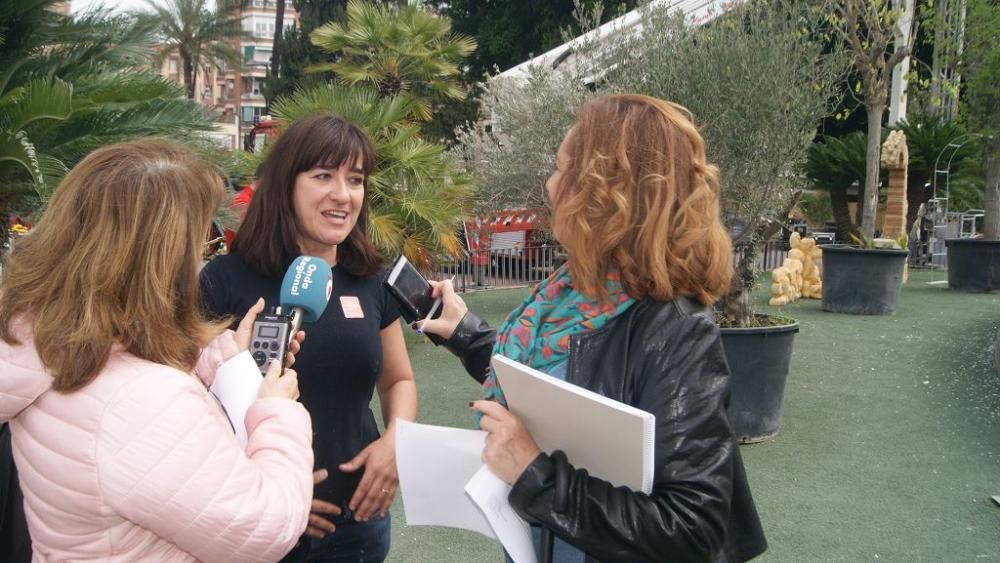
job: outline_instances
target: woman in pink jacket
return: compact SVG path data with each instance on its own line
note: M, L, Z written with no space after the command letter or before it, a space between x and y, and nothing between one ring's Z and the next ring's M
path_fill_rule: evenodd
M278 561L306 529L312 492L311 423L299 402L296 373L272 365L245 417L246 447L240 447L228 418L208 389L217 372L259 383L260 375L247 350L255 308L236 333L223 331L225 324L205 322L200 314L197 293L202 237L225 192L217 169L168 141L146 141L113 145L90 154L65 177L35 230L18 244L5 269L0 296L0 420L9 421L35 561Z

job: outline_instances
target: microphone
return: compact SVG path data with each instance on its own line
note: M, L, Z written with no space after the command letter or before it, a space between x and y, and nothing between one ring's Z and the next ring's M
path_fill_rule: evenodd
M251 346L252 355L262 374L266 372L269 359L284 362L288 347L303 323L314 323L323 313L332 294L333 285L331 267L324 259L310 256L300 256L291 263L284 276L279 297L279 306L273 308L271 312L259 314L254 324Z
M310 323L315 322L323 313L332 294L333 285L331 267L326 261L318 257L300 256L294 260L286 272L282 284L280 296L280 309L289 311L293 322L292 335L298 331L303 322Z

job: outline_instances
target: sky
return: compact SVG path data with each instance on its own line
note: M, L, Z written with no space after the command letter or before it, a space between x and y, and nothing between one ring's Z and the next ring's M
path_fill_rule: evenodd
M143 9L148 5L142 0L71 0L71 13L75 14L97 5L103 4L114 9L114 11L127 11Z

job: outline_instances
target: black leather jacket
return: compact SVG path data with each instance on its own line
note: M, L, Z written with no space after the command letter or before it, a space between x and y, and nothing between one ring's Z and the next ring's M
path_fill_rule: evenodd
M656 415L655 472L651 495L611 486L608 482L589 476L586 469L572 467L560 452L536 457L514 485L508 499L517 512L529 522L538 523L588 554L588 561L622 562L627 561L724 562L749 560L763 552L767 546L725 410L729 392L729 374L719 333L709 310L682 297L666 303L646 299L637 303L596 331L572 336L566 380ZM470 312L444 345L461 359L468 373L481 382L486 377L496 332Z

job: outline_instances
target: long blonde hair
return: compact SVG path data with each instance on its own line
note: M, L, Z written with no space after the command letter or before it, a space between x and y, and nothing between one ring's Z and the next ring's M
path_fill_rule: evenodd
M53 388L64 393L82 388L99 375L115 342L139 358L189 371L195 364L201 350L224 326L203 320L198 303L198 269L203 241L212 217L225 194L219 170L178 144L161 140L143 140L113 145L93 152L71 170L55 192L36 228L19 242L10 256L0 290L0 339L16 345L15 319L22 316L31 324L36 352L54 379Z
M602 301L606 299L605 282L608 273L618 271L625 291L634 298L651 297L664 302L679 294L712 305L728 288L732 275L731 241L720 219L718 170L706 161L705 146L689 112L681 106L648 96L625 94L597 98L584 105L567 139L567 161L553 199L553 228L568 252L571 278L580 291Z

